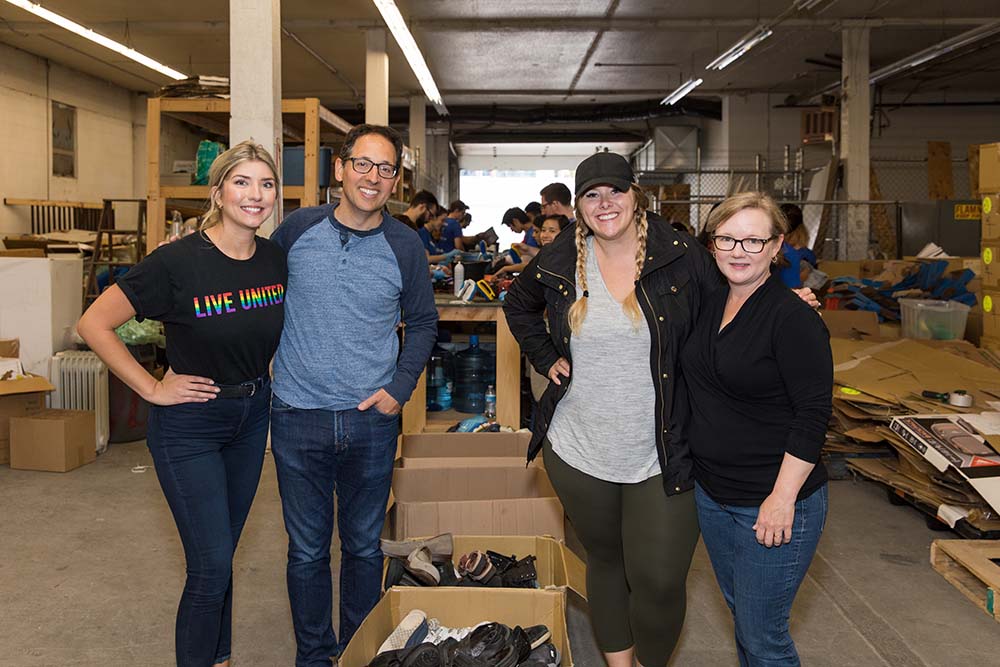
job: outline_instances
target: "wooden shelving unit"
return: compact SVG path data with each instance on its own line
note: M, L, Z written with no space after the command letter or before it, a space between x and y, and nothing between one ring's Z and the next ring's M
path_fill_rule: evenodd
M496 372L497 420L502 425L518 429L520 425L520 349L509 328L499 303L495 302L462 306L449 303L454 297L437 295L436 300L440 322L496 322ZM457 422L472 415L452 410L427 413L426 408L426 368L418 382L415 390L403 410L402 434L414 434L424 432L443 432Z
M147 251L154 249L164 238L167 200L208 200L209 190L207 186L174 186L160 185L160 132L162 115L167 115L219 135L227 135L230 100L215 98L150 98L147 104L147 206L148 220ZM286 139L303 142L305 147L304 186L284 186L282 190L283 200L297 200L300 206L312 206L320 204L319 170L318 159L322 131L325 127L345 136L353 125L321 105L318 98L284 99L282 105L284 134Z

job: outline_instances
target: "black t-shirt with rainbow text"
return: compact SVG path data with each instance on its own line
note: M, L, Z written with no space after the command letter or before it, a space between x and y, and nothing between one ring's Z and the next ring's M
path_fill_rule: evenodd
M167 345L167 361L175 373L210 377L218 384L235 384L263 376L279 343L284 317L283 305L288 273L284 251L268 239L257 237L255 252L249 260L236 260L225 255L201 233L196 233L157 249L116 282L135 309L137 319L150 318L164 322Z

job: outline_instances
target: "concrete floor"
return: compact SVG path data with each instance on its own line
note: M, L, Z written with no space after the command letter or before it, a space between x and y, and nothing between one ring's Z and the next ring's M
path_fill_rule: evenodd
M184 572L182 549L152 468L133 473L133 466L152 464L143 443L113 445L95 463L67 474L23 472L0 466L0 666L173 665L173 621ZM922 515L912 508L889 505L881 488L868 482L832 482L831 512L819 552L800 593L793 614L792 630L805 666L981 666L1000 662L1000 627L930 568L928 561L930 540L954 535L927 530ZM236 560L234 665L290 666L295 653L284 583L285 542L272 459L268 455L261 485ZM699 547L689 579L689 609L684 633L672 665L736 665L730 617L715 583L706 554ZM580 600L570 608L570 631L578 667L599 667Z

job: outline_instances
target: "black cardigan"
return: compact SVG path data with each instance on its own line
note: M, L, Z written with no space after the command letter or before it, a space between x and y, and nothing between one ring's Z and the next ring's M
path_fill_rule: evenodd
M695 478L712 498L720 503L747 506L758 506L772 491L785 451L804 461L818 463L800 490L799 499L807 497L825 482L828 476L819 459L832 409L833 364L828 331L820 316L784 286L777 272L748 299L731 323L718 332L729 290L726 285L707 299L695 330L683 350L682 364L692 406L688 437L695 465Z

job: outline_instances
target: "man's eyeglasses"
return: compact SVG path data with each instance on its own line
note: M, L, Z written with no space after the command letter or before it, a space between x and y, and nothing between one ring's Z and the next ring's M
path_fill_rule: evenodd
M717 250L726 252L734 250L738 242L746 253L753 254L758 254L762 252L767 243L777 237L773 236L765 239L749 237L742 239L737 239L724 235L712 236L713 244Z
M388 179L393 178L398 174L398 166L390 163L375 163L367 158L359 157L348 157L344 161L350 161L355 172L362 174L368 174L375 166L380 177Z

